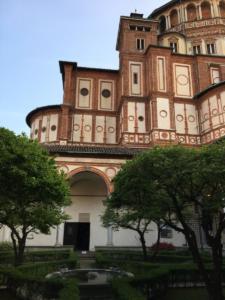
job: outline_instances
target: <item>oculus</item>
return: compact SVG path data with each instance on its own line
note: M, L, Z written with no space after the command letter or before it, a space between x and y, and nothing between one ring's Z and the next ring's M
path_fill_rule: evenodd
M102 94L103 97L108 98L112 95L111 94L110 90L106 89L103 89L101 94Z
M89 93L88 89L87 88L83 88L80 90L80 94L83 96L87 96Z

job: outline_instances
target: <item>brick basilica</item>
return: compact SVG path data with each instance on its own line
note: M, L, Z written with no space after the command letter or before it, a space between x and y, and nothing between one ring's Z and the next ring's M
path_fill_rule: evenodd
M67 174L70 180L72 205L64 210L71 216L70 220L52 231L51 235L30 235L28 245L42 246L73 245L80 250L92 250L97 246L139 246L139 242L134 233L128 230L121 230L117 232L102 227L100 217L104 210L103 201L113 188L112 180L122 165L138 151L150 148L155 145L181 144L185 146L197 147L225 136L225 0L173 0L156 9L145 19L142 14L136 12L120 18L116 48L119 53L119 70L80 67L78 62L60 61L59 64L63 86L63 101L61 105L52 105L36 108L28 114L26 120L31 129L31 138L36 139L45 146L54 157L59 168ZM178 246L184 245L185 241L182 235L168 229L163 234L162 239ZM153 226L147 241L148 246L155 242L156 233ZM0 239L7 239L9 234L5 227L0 234Z

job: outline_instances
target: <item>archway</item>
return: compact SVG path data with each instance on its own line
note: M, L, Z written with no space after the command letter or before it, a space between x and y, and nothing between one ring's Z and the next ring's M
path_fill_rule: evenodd
M210 3L206 1L201 4L202 19L208 19L212 17L211 12L211 10Z
M160 15L159 22L159 29L160 33L163 33L166 29L166 19L164 15L162 15L161 17Z
M195 21L197 18L197 14L195 5L192 3L188 5L187 8L187 17L188 21Z
M177 25L178 25L178 14L176 9L173 9L170 14L170 19L171 27L173 27Z
M88 170L79 172L75 172L70 178L71 194L71 205L64 210L71 218L65 223L63 243L65 245L72 245L77 250L83 251L94 250L95 245L100 245L105 246L107 243L107 229L102 227L101 222L100 215L102 215L104 211L103 201L106 199L109 192L105 179L95 172Z
M225 1L221 1L219 5L220 11L220 13L221 17L225 18Z

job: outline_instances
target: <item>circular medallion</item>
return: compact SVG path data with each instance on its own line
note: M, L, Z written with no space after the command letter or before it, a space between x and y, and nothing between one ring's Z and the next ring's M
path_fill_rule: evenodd
M91 126L90 125L86 125L85 124L84 129L86 132L90 132L91 130Z
M107 176L111 178L115 176L116 174L116 170L113 168L107 168L106 171Z
M188 83L188 77L186 75L182 74L181 74L177 76L176 79L179 84L183 86L187 85Z
M134 121L134 116L130 115L131 116L128 116L129 121Z
M214 116L218 114L218 110L217 109L213 109L212 112L213 117Z
M115 128L113 127L108 127L108 132L110 133L114 133L115 132Z
M111 94L110 90L106 89L103 89L102 92L102 96L106 98L108 98L112 95Z
M168 137L168 133L164 132L161 134L162 138L167 139Z
M167 116L167 111L163 110L160 111L160 115L162 118L166 118Z
M56 125L52 125L51 128L52 131L55 131L56 129Z
M97 132L102 132L103 131L103 127L101 126L97 126L96 129Z
M88 89L87 88L83 88L80 90L80 94L83 96L87 96L89 93Z
M205 113L204 116L204 120L207 120L209 116L208 113Z
M184 119L183 115L179 114L176 116L176 120L179 122L182 122Z
M189 115L188 118L189 122L193 123L195 120L195 116L193 115Z
M74 124L74 131L77 131L75 132L79 131L80 127L79 124Z
M183 137L179 137L179 142L181 142L181 143L185 141L185 138Z

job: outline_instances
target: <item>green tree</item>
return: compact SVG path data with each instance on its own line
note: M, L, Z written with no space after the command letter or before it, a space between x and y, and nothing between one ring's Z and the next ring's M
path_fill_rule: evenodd
M39 232L48 234L51 228L59 224L67 219L67 215L63 213L62 208L70 204L69 197L69 187L64 174L58 172L53 159L49 157L47 151L35 141L32 141L24 135L16 135L12 132L4 128L0 128L0 223L11 229L11 237L13 244L15 256L15 264L18 265L23 262L24 252L26 241L28 234L32 232L37 233Z
M106 227L111 226L113 230L118 230L121 228L129 229L137 232L142 247L144 260L147 260L147 250L145 236L150 230L150 223L153 222L157 225L158 231L157 243L159 243L161 226L161 222L160 218L162 214L162 209L157 205L158 197L160 196L155 187L156 187L155 183L148 181L145 166L142 162L142 158L138 157L137 159L126 163L119 172L114 179L114 191L105 202L106 208L104 215L102 217L103 225Z
M142 154L142 159L145 163L148 176L149 182L157 182L162 197L158 203L167 213L163 217L165 223L177 231L183 233L186 239L194 260L205 283L210 299L215 300L219 300L224 299L222 288L222 234L225 227L225 216L224 212L225 202L225 143L215 144L196 149L185 148L180 146L160 148L155 148L146 153ZM208 272L207 267L201 254L199 247L199 233L194 230L193 223L195 219L202 229L208 246L211 250L212 267L212 271Z

